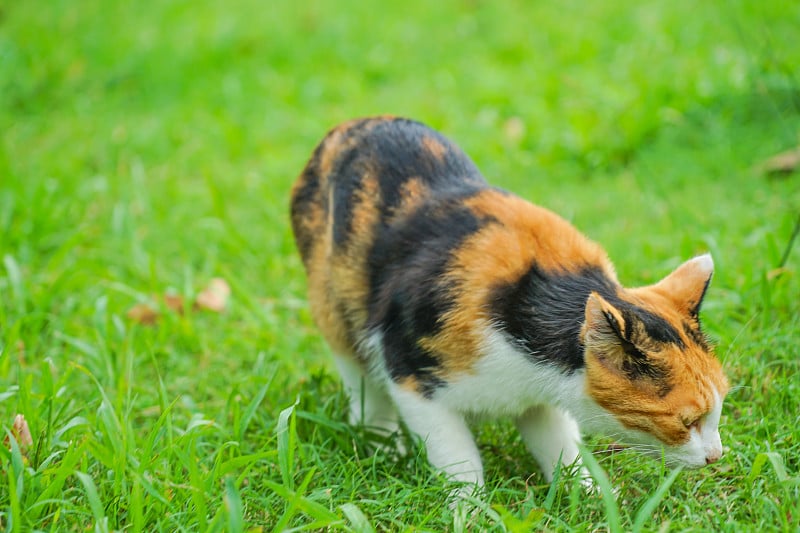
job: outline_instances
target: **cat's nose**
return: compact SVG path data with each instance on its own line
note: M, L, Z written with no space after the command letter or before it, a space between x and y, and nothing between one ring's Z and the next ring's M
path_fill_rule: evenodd
M706 465L709 465L716 462L720 459L721 455L721 451L715 451L717 450L709 452L705 459Z

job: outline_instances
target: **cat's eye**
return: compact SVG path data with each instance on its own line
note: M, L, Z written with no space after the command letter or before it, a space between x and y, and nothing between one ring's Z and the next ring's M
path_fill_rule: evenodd
M702 419L702 416L698 416L696 417L689 417L683 418L682 422L687 429L695 429L699 430Z

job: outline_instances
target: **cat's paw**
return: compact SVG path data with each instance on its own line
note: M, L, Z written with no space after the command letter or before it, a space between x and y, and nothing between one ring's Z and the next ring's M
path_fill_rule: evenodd
M390 458L397 459L408 456L409 448L406 443L406 438L399 426L389 428L374 426L366 428L366 437L369 442L369 454L382 455Z
M486 492L482 484L468 483L462 483L450 492L448 498L448 506L452 512L457 513L470 514L474 514L482 507L485 500Z
M592 496L602 496L602 491L600 487L585 467L581 467L579 473L580 483L585 493ZM620 489L612 486L611 491L614 497L614 498L619 497Z
M592 495L602 495L599 487L587 468L581 467L578 473L579 478L579 482L586 493Z
M408 450L405 445L401 440L400 440L386 442L372 441L370 448L370 454L383 456L395 460L408 456Z

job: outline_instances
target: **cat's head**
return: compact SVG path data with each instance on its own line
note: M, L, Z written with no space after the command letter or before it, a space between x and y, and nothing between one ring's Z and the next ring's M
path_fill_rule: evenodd
M713 262L710 255L703 255L688 261L655 285L634 289L621 289L615 296L592 293L587 301L582 335L585 348L587 392L603 409L612 415L614 423L607 430L620 440L633 444L646 453L659 457L663 455L669 464L700 467L718 460L722 450L718 427L723 400L728 390L728 384L720 364L700 327L698 312L713 272Z

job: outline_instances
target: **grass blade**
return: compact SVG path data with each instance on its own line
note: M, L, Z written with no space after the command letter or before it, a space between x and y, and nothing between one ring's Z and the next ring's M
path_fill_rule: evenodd
M241 533L244 529L244 525L242 503L241 497L239 492L232 477L225 478L225 491L223 499L228 519L228 531L232 533Z
M633 532L640 532L645 523L650 517L655 509L662 500L673 483L682 471L682 467L678 467L672 471L670 475L661 483L653 495L648 498L640 508L636 515L633 526Z
M353 530L357 533L374 533L374 529L368 519L358 506L353 503L345 503L339 507L342 512L350 523Z
M13 256L7 254L3 257L3 261L7 275L8 283L11 288L12 298L17 308L17 312L22 316L25 311L26 294L21 269Z
M561 461L561 456L554 471L552 480L543 504L543 507L548 513L551 509L558 493L559 483L563 469L563 465Z
M104 509L95 485L91 477L86 474L76 470L75 474L83 485L90 505L90 508L95 519L95 531L103 533L108 533L108 521L104 514Z
M232 458L218 464L214 470L214 477L217 478L223 477L231 473L235 470L244 470L244 472L238 474L239 478L250 469L258 465L260 461L277 454L277 450L266 450L268 451L259 452Z
M306 475L297 491L293 491L287 487L268 480L264 482L267 487L287 502L287 508L283 516L274 529L276 531L283 531L285 527L294 516L298 509L308 516L316 520L317 525L330 526L341 523L341 518L324 506L303 496L316 470L312 468Z
M12 432L7 429L7 437L10 448L10 456L8 459L12 465L7 469L10 516L8 527L8 531L12 531L17 527L21 527L22 523L22 517L20 503L23 494L24 486L24 463L19 446Z
M142 511L144 507L144 503L142 495L142 487L139 479L133 479L130 497L130 521L132 531L137 532L143 531L144 527L144 517Z
M59 464L47 486L38 496L36 501L37 505L56 497L62 489L67 478L75 472L74 467L80 460L84 456L86 448L88 448L88 441L84 441L80 444L70 443Z
M239 432L238 438L240 442L244 440L244 435L257 409L263 400L268 390L271 385L272 379L271 379L261 387L253 399L248 405L243 414L240 421Z
M284 486L290 489L294 488L293 472L294 458L294 450L296 438L296 431L294 411L299 402L298 398L294 404L282 410L279 416L276 430L278 449L278 457L280 470Z
M762 470L767 461L772 465L777 477L778 481L783 482L789 478L784 467L782 457L775 452L761 452L756 457L751 468L751 471L748 477L748 484L752 484L761 473Z
M622 532L622 529L619 510L611 483L607 475L587 447L581 445L579 448L581 457L584 465L590 473L600 491L606 512L606 517L608 524L609 531L612 533Z

